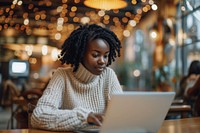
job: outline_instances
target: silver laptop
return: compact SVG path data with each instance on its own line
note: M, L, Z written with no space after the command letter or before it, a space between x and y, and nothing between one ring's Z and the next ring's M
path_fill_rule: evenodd
M111 100L107 109L103 123L103 124L99 132L99 129L90 129L86 130L86 129L83 131L90 132L111 133L157 133L163 122L170 107L175 95L175 92L125 92L122 94L118 94L112 95Z

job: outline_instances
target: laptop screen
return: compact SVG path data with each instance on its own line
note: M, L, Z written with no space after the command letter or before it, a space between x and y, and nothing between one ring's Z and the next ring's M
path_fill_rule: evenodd
M125 92L122 94L118 94L112 95L111 100L106 112L104 121L102 126L100 130L101 132L102 133L108 133L106 132L113 133L121 133L140 132L157 132L161 126L164 120L173 100L175 95L175 92Z

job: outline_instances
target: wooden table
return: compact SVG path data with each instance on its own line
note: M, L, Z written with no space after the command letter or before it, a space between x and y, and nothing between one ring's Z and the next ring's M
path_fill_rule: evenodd
M165 120L163 123L163 124L158 133L200 133L200 117L196 118L189 118L173 120ZM0 133L68 133L66 132L55 132L47 131L32 129L17 129L13 130L0 130ZM70 133L74 133L72 132L67 132Z
M191 118L178 119L174 120L165 120L163 123L163 124L158 133L200 133L200 117L196 118L195 117Z

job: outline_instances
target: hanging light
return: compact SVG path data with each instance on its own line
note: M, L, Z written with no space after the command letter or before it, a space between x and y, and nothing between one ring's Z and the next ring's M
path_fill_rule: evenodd
M84 3L86 6L97 9L108 10L115 9L119 9L123 8L127 6L127 2L123 0L85 0Z

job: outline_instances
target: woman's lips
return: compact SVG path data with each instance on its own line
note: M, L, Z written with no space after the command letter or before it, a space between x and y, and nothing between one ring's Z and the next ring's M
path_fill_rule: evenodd
M102 71L106 68L104 67L97 67L96 69L99 71Z

